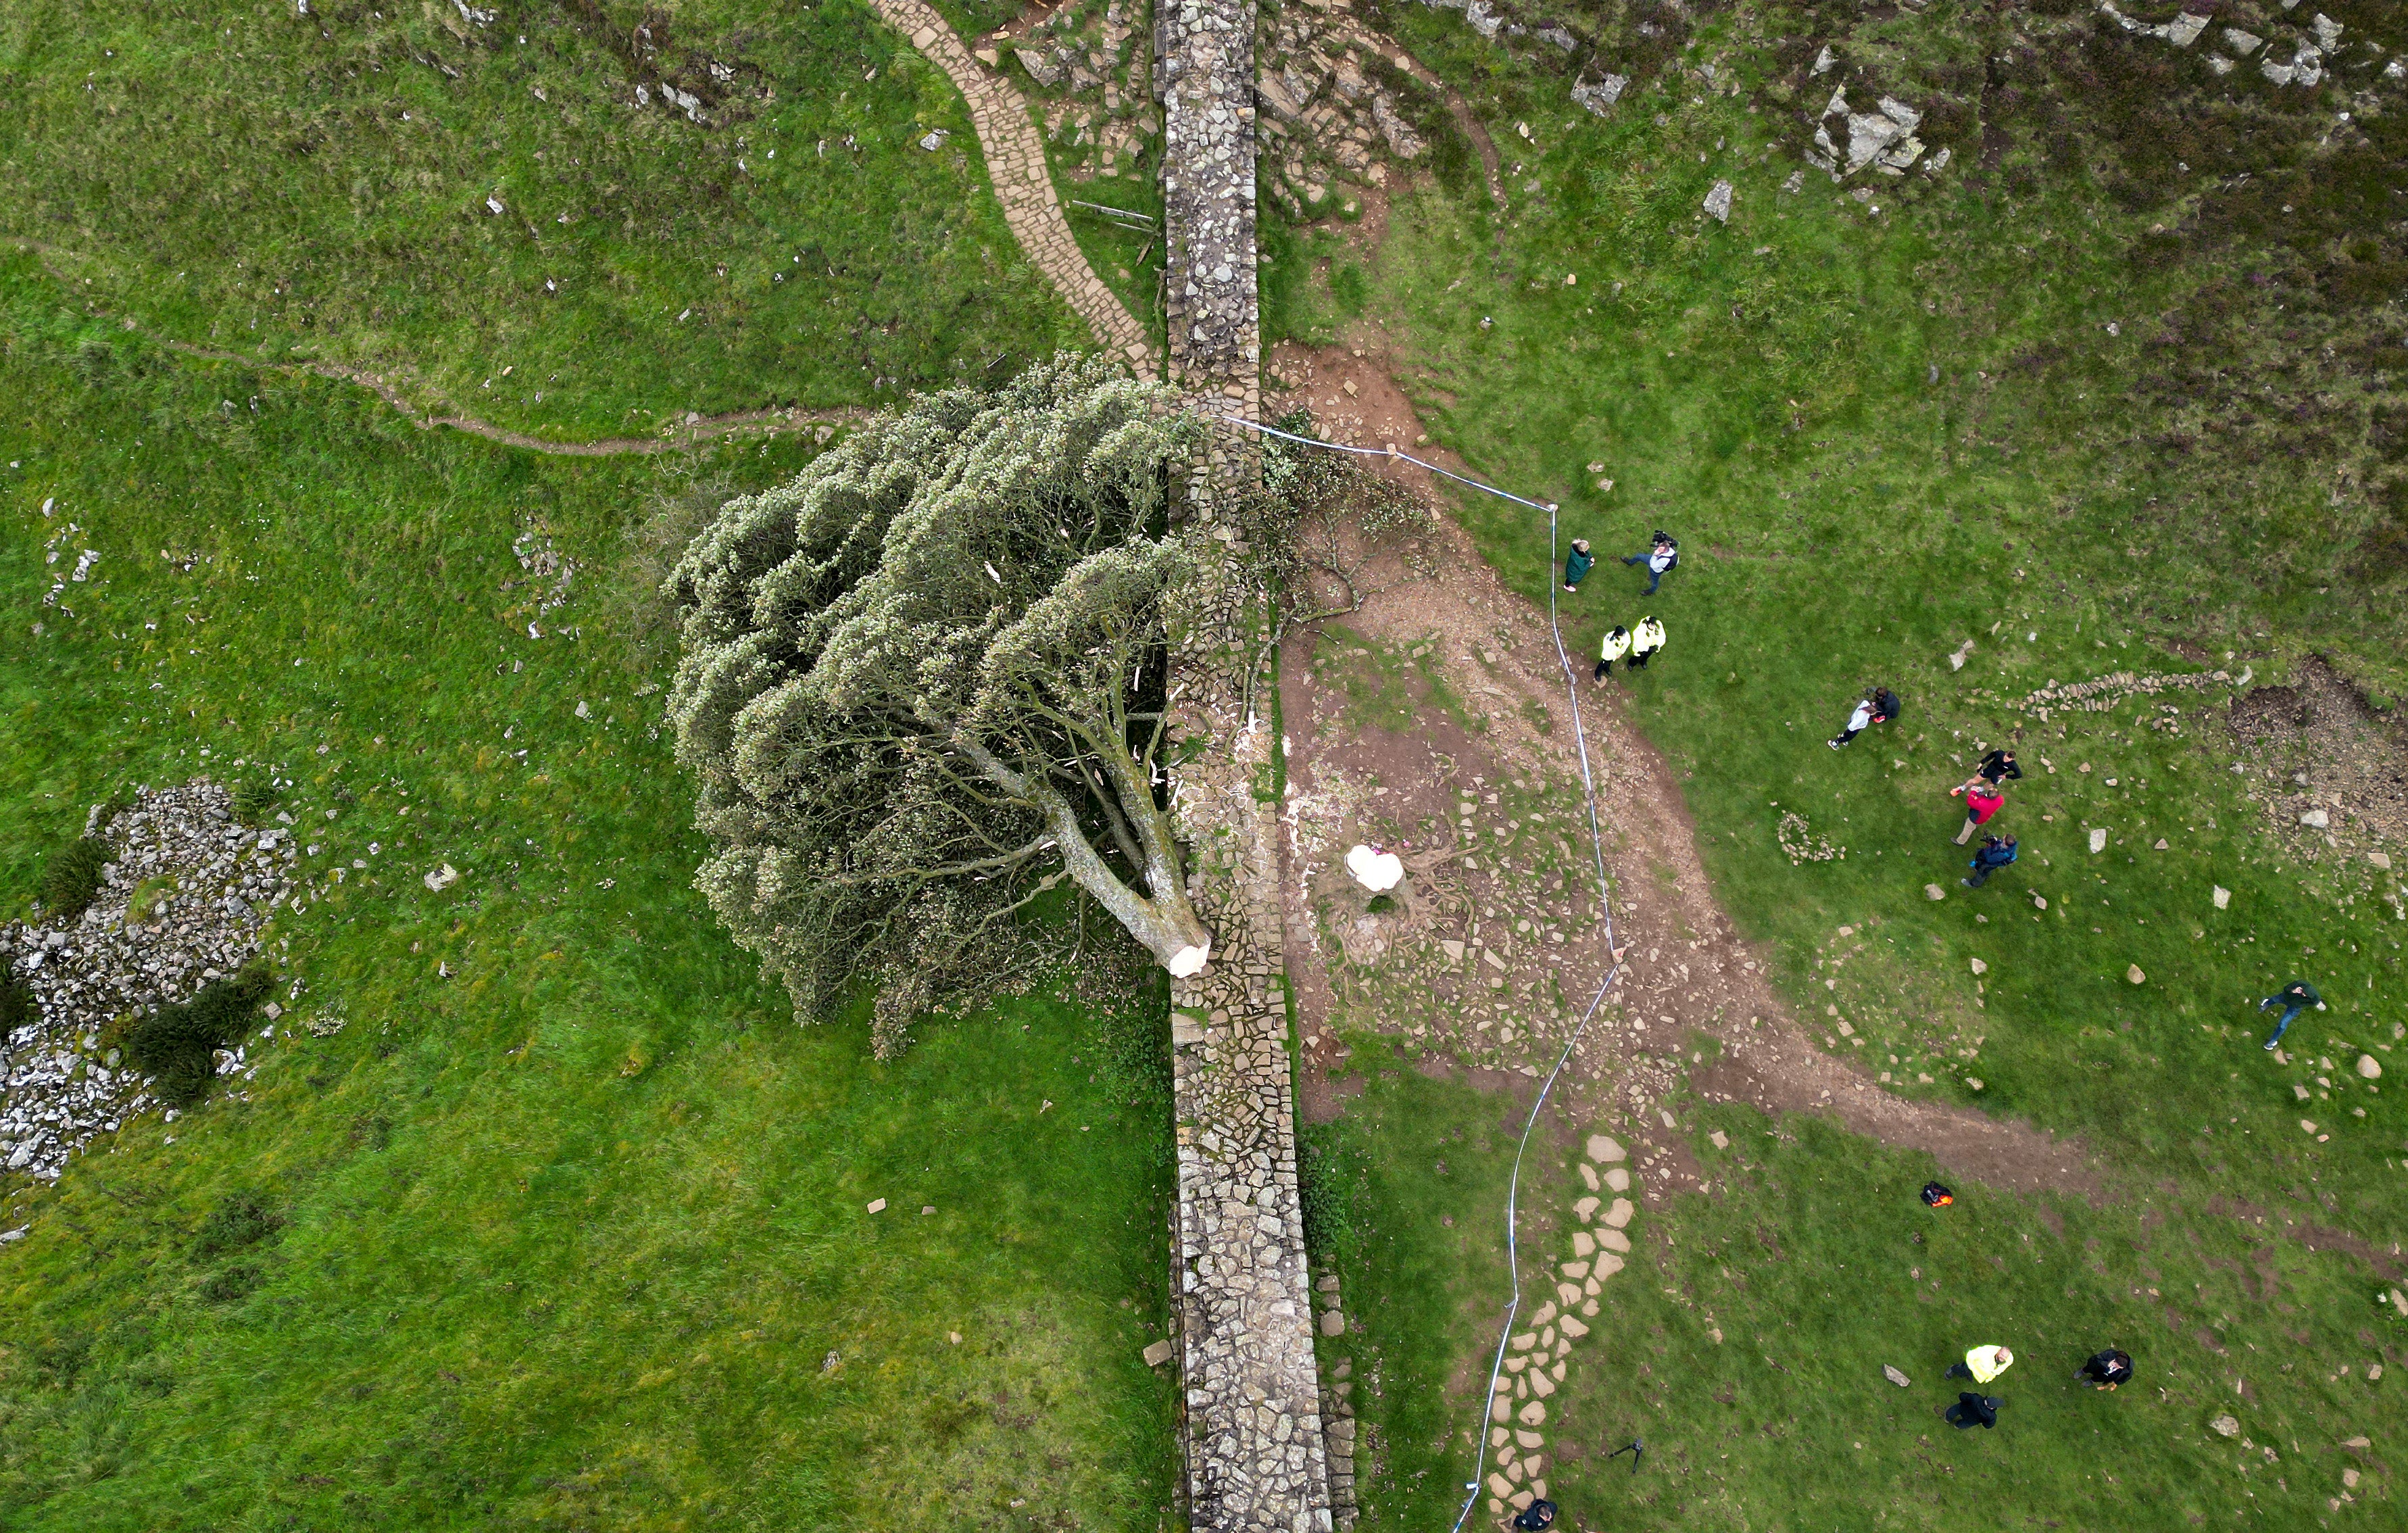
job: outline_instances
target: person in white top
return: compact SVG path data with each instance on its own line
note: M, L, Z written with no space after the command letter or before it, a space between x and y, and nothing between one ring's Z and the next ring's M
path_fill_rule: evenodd
M1646 565L1650 572L1650 584L1643 595L1651 595L1656 593L1663 575L1676 566L1678 561L1677 542L1663 531L1657 530L1653 536L1653 545L1649 553L1627 556L1621 561L1627 566Z

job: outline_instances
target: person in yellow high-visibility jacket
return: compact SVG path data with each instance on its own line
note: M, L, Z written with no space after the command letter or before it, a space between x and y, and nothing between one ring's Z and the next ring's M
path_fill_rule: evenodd
M1632 669L1644 668L1653 655L1664 646L1666 639L1665 628L1656 617L1649 615L1641 618L1633 630L1629 665Z
M1631 637L1627 629L1618 624L1612 627L1605 635L1601 646L1599 662L1596 668L1593 679L1601 681L1609 675L1612 662L1627 654L1631 647Z
M1984 1345L1974 1347L1966 1354L1964 1361L1950 1368L1947 1377L1970 1377L1979 1384L1987 1384L2013 1365L2014 1358L2010 1350L2004 1346Z

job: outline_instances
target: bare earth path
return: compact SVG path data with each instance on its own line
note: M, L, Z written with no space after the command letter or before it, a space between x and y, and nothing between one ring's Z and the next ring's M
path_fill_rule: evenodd
M1579 704L1590 742L1627 978L1583 1045L1582 1110L1599 1114L1614 1104L1670 1164L1646 1183L1649 1201L1699 1180L1678 1133L1664 1133L1656 1104L1677 1084L1682 1041L1696 1030L1722 1041L1723 1061L1690 1082L1710 1096L1748 1101L1768 1111L1816 1111L1882 1142L1928 1151L1953 1175L2025 1192L2052 1190L2097 1199L2104 1183L2087 1152L2023 1124L1995 1121L1978 1111L1899 1096L1814 1043L1773 989L1763 961L1714 900L1673 770L1630 724L1612 687L1595 685L1580 664ZM1579 775L1561 671L1544 616L1504 584L1452 523L1443 524L1426 580L1398 571L1346 625L1366 638L1433 646L1420 665L1487 714L1486 732L1470 737L1435 720L1410 743L1327 726L1343 705L1313 679L1297 644L1283 673L1291 778L1309 795L1345 774L1376 771L1390 795L1379 812L1404 824L1436 815L1453 823L1457 785L1476 771L1491 781L1533 774L1562 785L1566 806L1576 803ZM1410 405L1376 357L1281 348L1276 370L1302 385L1274 408L1304 402L1337 441L1412 443L1420 432ZM1290 950L1307 1034L1318 1033L1336 998L1303 903L1311 868L1292 867L1286 880ZM1560 973L1563 991L1585 996L1611 961L1600 938L1578 933L1552 950L1526 945L1508 960L1507 981ZM1334 1063L1335 1039L1322 1039L1314 1076ZM1453 769L1436 768L1431 752L1443 752Z
M1074 310L1086 320L1100 343L1146 373L1159 367L1143 326L1094 273L1070 231L1051 181L1041 138L1018 91L974 58L947 22L924 0L873 0L881 16L946 74L965 99L996 194L1011 230L1028 256Z

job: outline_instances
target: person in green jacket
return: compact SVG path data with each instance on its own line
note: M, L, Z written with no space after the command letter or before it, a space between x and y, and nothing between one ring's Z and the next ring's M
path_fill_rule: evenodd
M1618 624L1611 628L1604 637L1600 651L1600 659L1594 673L1594 680L1601 681L1609 675L1612 664L1629 652L1632 641L1628 630Z
M1595 563L1588 541L1584 538L1574 538L1566 560L1563 589L1568 593L1576 591L1579 582L1589 573Z
M2258 1009L2260 1012L2281 1002L2285 1007L2274 1031L2263 1046L2268 1052L2274 1050L2289 1025L2300 1011L2311 1005L2321 1010L2325 1009L2325 1004L2313 985L2302 980L2294 980L2275 995L2262 1001Z

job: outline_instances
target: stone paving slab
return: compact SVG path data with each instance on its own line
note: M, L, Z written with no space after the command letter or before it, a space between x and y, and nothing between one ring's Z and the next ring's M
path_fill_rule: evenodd
M910 39L913 48L940 67L965 99L990 178L1010 230L1032 262L1088 324L1100 343L1146 374L1160 365L1143 326L1094 272L1071 233L1050 179L1043 142L1017 89L976 60L947 22L925 0L872 0L882 18Z

